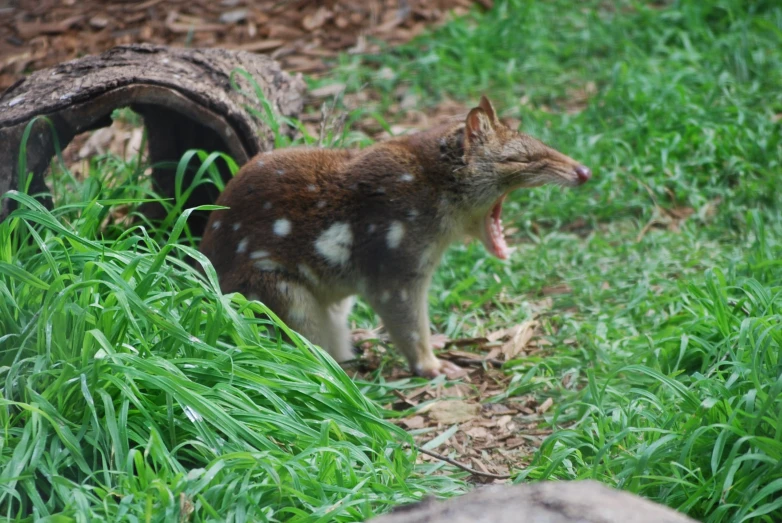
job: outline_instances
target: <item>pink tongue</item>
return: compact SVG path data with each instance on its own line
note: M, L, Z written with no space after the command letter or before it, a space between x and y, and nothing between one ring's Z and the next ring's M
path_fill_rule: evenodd
M501 223L501 219L502 205L505 197L503 196L498 201L492 209L487 215L485 221L486 232L490 243L489 249L495 256L501 259L507 259L509 254L507 244L505 240Z

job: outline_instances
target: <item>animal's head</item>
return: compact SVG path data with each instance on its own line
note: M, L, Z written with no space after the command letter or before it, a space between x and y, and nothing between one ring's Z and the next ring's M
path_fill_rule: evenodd
M489 100L484 95L478 105L469 112L465 121L463 138L464 164L457 174L460 184L465 190L470 205L474 211L468 219L467 232L480 239L491 253L500 258L507 258L508 250L503 234L501 219L502 204L508 193L518 188L536 187L546 184L555 184L563 186L577 186L586 183L592 176L591 170L587 167L530 136L512 129L501 122Z

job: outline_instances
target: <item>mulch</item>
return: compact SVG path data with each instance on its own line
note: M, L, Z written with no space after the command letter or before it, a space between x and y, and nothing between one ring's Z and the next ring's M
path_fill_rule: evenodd
M154 0L132 1L78 0L0 0L0 92L27 73L88 54L96 54L118 45L144 42L176 46L231 48L272 55L288 71L316 74L328 71L328 60L341 52L356 53L372 53L378 50L377 41L398 44L409 40L430 26L443 22L449 14L464 15L475 3L489 8L493 0L216 0Z
M420 452L419 459L425 462L436 462L448 457L472 473L470 480L480 483L504 483L509 481L509 475L520 470L529 463L531 456L551 431L543 422L546 414L551 412L555 405L552 397L539 402L537 394L547 392L543 389L530 394L505 397L513 377L501 369L506 362L532 357L543 357L552 350L550 343L541 335L543 319L532 319L519 324L489 332L483 337L463 339L449 339L441 335L433 335L433 345L446 348L439 356L463 367L467 373L457 382L430 382L416 388L394 390L395 400L383 407L405 414L391 421L411 432L418 446L435 452L436 456ZM354 329L354 341L363 351L356 370L348 369L348 374L357 379L372 381L372 374L381 368L384 381L389 383L411 377L409 371L404 364L389 365L386 354L388 339L381 327L373 330ZM547 296L535 304L538 315L545 315L553 305L553 300Z

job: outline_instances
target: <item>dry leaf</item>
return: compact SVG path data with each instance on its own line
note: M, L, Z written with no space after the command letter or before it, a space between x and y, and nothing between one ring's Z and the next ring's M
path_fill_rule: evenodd
M473 427L464 432L473 438L480 439L486 439L489 437L489 433L486 428L478 426L477 427Z
M553 398L549 397L536 409L537 413L542 414L546 412L552 407L554 402Z
M528 320L519 325L516 326L509 340L503 345L501 349L506 361L510 360L514 358L523 351L533 336L538 325L539 324L537 320Z
M470 403L459 400L445 400L432 403L427 410L430 418L440 423L449 424L465 422L475 417L480 412L480 405L477 403Z
M419 415L406 419L402 420L402 424L409 430L416 429L422 429L425 425L425 420L423 416L417 416Z
M325 22L331 18L333 14L330 10L325 7L321 6L315 13L306 15L302 20L302 26L308 31L312 31L323 26Z

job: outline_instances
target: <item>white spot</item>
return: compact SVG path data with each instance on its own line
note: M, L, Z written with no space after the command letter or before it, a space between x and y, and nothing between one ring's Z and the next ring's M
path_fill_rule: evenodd
M326 260L335 265L343 265L350 259L350 250L353 239L353 235L349 224L344 222L337 222L322 233L320 235L315 242L315 248Z
M249 257L251 258L249 259L258 259L265 258L269 256L269 252L265 250L256 250L251 253Z
M446 141L445 137L441 137L443 138L440 138L439 143L441 147L445 147L447 145L447 141Z
M281 265L274 261L269 259L261 259L261 260L254 262L254 267L261 271L274 271L280 269Z
M419 333L414 331L410 333L410 339L414 341L414 342L418 342L420 339L420 335L418 334Z
M298 267L299 273L307 280L311 283L315 285L319 284L319 280L317 276L314 272L308 265L304 264L299 264Z
M415 209L410 209L412 210L408 210L407 214L408 218L410 221L414 220L419 216L419 212Z
M282 175L286 172L282 169L277 169L276 172L277 175Z
M215 230L219 229L221 225L221 221L217 220L212 223L212 229Z
M386 238L387 242L388 248L392 249L396 249L400 244L403 237L405 233L405 229L404 224L398 221L393 221L389 227Z
M290 233L291 229L291 222L287 219L283 218L276 221L273 226L273 230L276 235L281 236L286 236Z
M390 299L390 293L388 290L384 290L381 295L380 299L381 303L387 303Z
M317 190L317 186L313 184L311 184L307 186L308 191L312 192L316 192Z
M241 223L239 222L235 223L232 226L233 231L237 231L240 229L241 225Z
M264 203L263 208L263 209L268 210L272 208L272 203L267 201L267 202Z
M317 204L317 208L321 209L325 207L327 204L328 203L324 200L319 200Z
M377 228L376 224L369 224L368 229L367 227L367 232L371 234L375 232Z
M401 301L406 301L408 297L408 293L406 289L401 289L399 292L399 296Z
M247 250L248 242L249 244L249 239L247 238L243 238L239 243L237 247L237 253L243 253Z
M286 294L288 293L288 283L284 281L281 281L277 283L277 288L281 293Z
M25 100L24 94L9 101L8 104L9 107L12 107L21 103Z
M259 168L263 168L265 165L265 161L261 159L257 161L257 165Z
M411 182L414 180L414 176L411 173L407 172L400 176L400 181L405 182Z
M386 193L386 189L383 187L381 186L376 189L376 193L380 194L384 194Z

